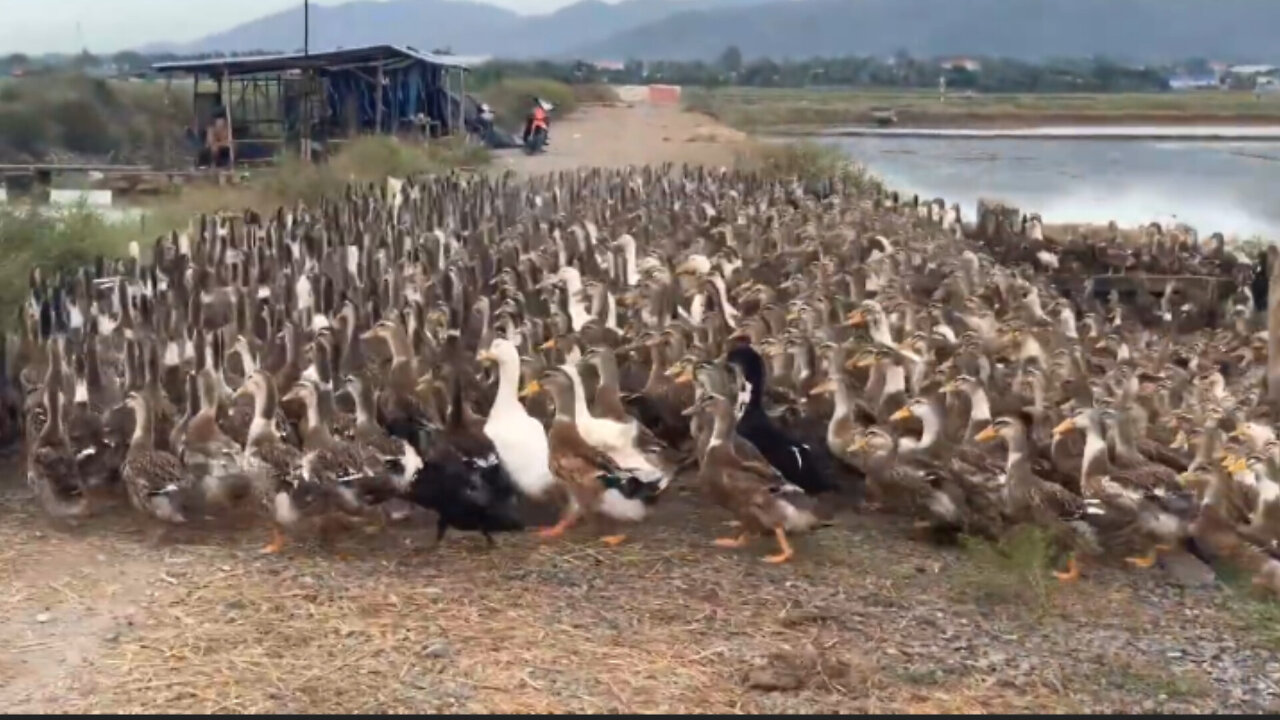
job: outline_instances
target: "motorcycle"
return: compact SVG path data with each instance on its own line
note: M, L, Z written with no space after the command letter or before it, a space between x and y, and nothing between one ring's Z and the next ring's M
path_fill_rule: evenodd
M524 147L526 154L533 155L544 151L549 139L549 128L548 117L553 105L538 98L537 103L543 111L540 116L531 114L528 119L527 131L525 135Z

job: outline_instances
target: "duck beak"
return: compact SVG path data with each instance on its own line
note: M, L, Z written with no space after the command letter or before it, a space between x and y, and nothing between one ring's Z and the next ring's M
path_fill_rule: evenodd
M694 374L692 369L686 369L673 381L677 384L688 384L692 382L694 378Z
M847 325L855 327L865 324L865 313L861 310L856 310L850 314L847 320Z
M941 392L946 393L950 393L956 391L957 387L954 382L948 382L941 388Z
M1233 474L1241 473L1247 470L1248 462L1243 458L1239 458L1227 469Z
M836 381L833 379L829 379L810 390L809 395L814 396L822 395L831 393L836 390Z
M1074 419L1069 418L1063 421L1053 428L1052 435L1056 438L1068 433L1075 429Z
M477 354L477 361L483 364L497 363L497 357L491 350L486 349L484 350L480 350Z
M550 350L556 348L556 340L554 337L539 345L538 350Z
M982 430L974 439L978 442L989 442L996 439L1000 436L993 426L988 426Z
M1220 466L1224 468L1229 468L1235 463L1236 459L1235 455L1230 454L1226 454L1220 462Z
M898 409L890 418L891 421L900 421L909 419L915 415L909 406Z
M859 438L848 448L848 452L852 453L856 453L860 452L866 448L868 444L866 438Z
M531 397L541 392L542 386L538 380L531 380L519 394L519 398L526 398Z
M688 408L682 411L681 415L685 417L690 417L696 415L701 409L701 404L695 403Z

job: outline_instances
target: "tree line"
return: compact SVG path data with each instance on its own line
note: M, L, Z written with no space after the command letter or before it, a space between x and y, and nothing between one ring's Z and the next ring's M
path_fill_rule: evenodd
M1060 59L1039 63L996 57L973 57L971 62L956 62L941 58L918 58L901 51L890 57L855 56L797 60L745 59L738 47L730 46L715 61L627 61L618 68L581 61L492 61L473 70L472 82L482 86L506 77L543 77L572 84L593 83L636 84L659 82L691 86L801 87L818 86L936 88L943 79L949 89L988 92L1132 92L1168 90L1170 76L1177 74L1205 75L1212 72L1206 59L1194 58L1181 63L1159 66L1131 66L1104 57ZM19 53L0 58L0 75L38 72L43 69L92 69L110 66L117 74L147 73L153 63L217 57L213 54L181 55L169 53L147 54L125 51L100 57L87 52L76 55L29 57ZM266 50L229 54L235 56L272 54Z
M621 67L603 67L589 62L524 62L496 60L475 71L481 79L531 75L551 78L570 83L592 83L639 84L657 82L711 88L729 86L794 88L815 86L937 88L942 78L949 89L989 92L1135 92L1168 90L1170 76L1179 73L1197 73L1208 62L1194 59L1177 65L1133 67L1103 57L1062 59L1038 64L1007 58L972 57L972 63L939 58L915 58L902 51L891 57L852 56L800 60L744 59L738 47L728 47L716 61L628 61Z

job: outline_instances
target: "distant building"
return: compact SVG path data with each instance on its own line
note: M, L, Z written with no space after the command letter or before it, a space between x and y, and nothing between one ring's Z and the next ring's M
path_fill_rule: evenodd
M981 62L975 59L964 57L942 59L938 65L945 70L952 70L957 69L977 73L981 71Z
M1280 71L1280 67L1272 65L1258 64L1250 65L1235 65L1228 68L1228 73L1232 75L1244 77L1275 76Z
M1167 78L1167 81L1171 90L1179 91L1213 89L1218 89L1222 87L1220 79L1217 75L1180 75Z
M610 60L598 60L591 63L594 68L599 71L620 72L626 69L626 64L624 61Z

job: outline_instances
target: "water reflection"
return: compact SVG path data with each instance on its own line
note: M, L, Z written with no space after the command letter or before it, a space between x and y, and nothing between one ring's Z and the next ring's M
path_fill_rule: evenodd
M1219 230L1230 235L1280 237L1280 142L1226 141L932 138L879 136L824 139L843 148L894 187L960 203L970 214L979 197L997 198L1043 214L1048 222L1104 222L1113 219L1126 226L1155 220L1187 222L1204 232Z

